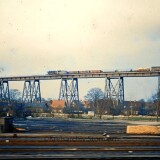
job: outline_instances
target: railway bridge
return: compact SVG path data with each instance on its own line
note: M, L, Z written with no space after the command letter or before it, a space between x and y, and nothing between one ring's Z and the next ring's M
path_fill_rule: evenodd
M124 78L131 77L158 77L158 89L160 92L160 68L159 70L153 69L140 69L142 70L128 71L103 71L99 70L87 71L62 71L56 72L54 71L50 73L43 75L18 76L14 76L0 77L0 101L10 101L10 97L9 84L10 81L24 81L24 85L23 89L22 100L24 102L36 102L41 103L41 96L40 81L45 80L57 80L57 79L61 80L61 85L59 93L59 99L61 100L65 100L67 106L73 102L75 101L79 101L78 79L97 78L101 78L105 79L105 97L114 99L119 102L123 102L124 100ZM113 80L116 80L117 84L113 85Z

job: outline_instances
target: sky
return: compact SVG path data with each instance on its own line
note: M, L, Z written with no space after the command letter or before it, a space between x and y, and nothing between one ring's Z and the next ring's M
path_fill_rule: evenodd
M136 69L140 67L145 67L160 66L160 1L158 0L33 0L0 0L0 76L44 74L49 70L95 70L99 69L104 71L125 70ZM124 82L125 88L125 99L130 100L147 99L157 90L158 82L157 78L125 78ZM97 87L104 90L105 86L105 79L79 79L79 89L80 99L83 99L84 97L91 88ZM43 98L59 98L60 80L53 80L51 81L41 81L41 90ZM10 82L10 88L16 88L22 91L24 82Z

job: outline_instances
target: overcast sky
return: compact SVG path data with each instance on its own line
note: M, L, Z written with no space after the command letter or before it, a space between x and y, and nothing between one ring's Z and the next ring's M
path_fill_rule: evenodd
M160 0L0 0L0 76L13 75L45 74L49 70L93 70L98 69L105 70L128 70L143 67L160 66L160 59ZM141 99L142 98L147 99L152 93L156 92L158 83L156 78L129 78L125 80L125 97L129 100ZM42 95L44 97L58 98L60 85L60 81L41 81ZM97 80L87 79L85 80L79 80L80 94L80 99L84 96L90 88L98 87L104 90L105 83L105 79ZM22 92L23 88L23 82L11 82L10 88L19 88Z

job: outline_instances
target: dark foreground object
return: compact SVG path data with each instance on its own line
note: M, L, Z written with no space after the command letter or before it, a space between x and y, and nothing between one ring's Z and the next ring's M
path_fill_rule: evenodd
M13 132L13 117L0 117L0 133Z

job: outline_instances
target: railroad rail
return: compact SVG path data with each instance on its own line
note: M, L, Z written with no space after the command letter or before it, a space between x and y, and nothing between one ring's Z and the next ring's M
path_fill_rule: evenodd
M31 136L27 137L15 137L15 135L12 137L0 137L0 145L5 146L18 146L23 145L27 146L29 145L38 146L42 145L51 146L49 145L58 146L74 146L72 145L79 146L123 146L135 146L133 145L140 146L160 146L160 136L146 136L142 137L138 136L119 136L103 137L97 137L87 136L83 137L79 136L73 136L67 137L63 136L54 136L36 137L36 138Z
M114 148L112 147L108 148L110 147L103 148L93 147L95 148L91 147L75 148L76 147L68 148L42 148L44 149L40 148L33 147L29 148L0 148L0 152L27 152L25 151L29 152L38 151L44 152L49 151L65 151L63 152L72 151L97 151L95 152L102 151L110 151L115 152L130 151L153 151L153 147L144 147L140 148L136 147L120 147L122 148L114 147ZM160 148L154 148L154 151L160 151Z
M45 134L46 135L38 134L19 134L12 134L8 135L0 135L0 159L67 159L75 159L77 160L82 158L87 160L94 159L104 158L111 159L117 159L121 158L126 159L136 158L136 159L140 158L152 159L150 158L158 159L160 156L160 136L144 135L114 135L110 137L96 136L64 136L66 135L60 136L53 136Z

